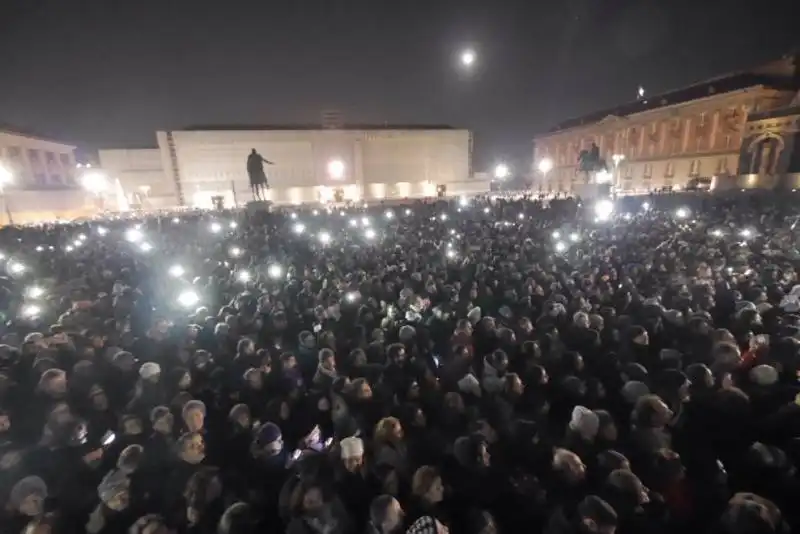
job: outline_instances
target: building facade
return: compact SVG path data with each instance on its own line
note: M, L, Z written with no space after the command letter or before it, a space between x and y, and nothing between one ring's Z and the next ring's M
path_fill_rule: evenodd
M682 189L694 179L706 179L719 186L733 187L740 185L737 176L744 174L740 152L743 142L748 135L749 118L784 108L796 96L798 84L797 59L788 57L747 72L736 73L660 95L648 96L635 102L562 123L550 132L535 139L534 160L535 189L552 192L569 192L588 179L584 172L579 172L578 159L582 150L588 150L595 144L607 166L608 177L620 193L639 193L667 188ZM540 172L540 162L546 159L553 164L547 173ZM764 180L750 178L747 187L763 185Z
M4 224L9 221L9 217L17 224L61 219L66 220L87 215L95 209L92 200L77 182L74 146L28 134L7 130L0 130L0 164L11 173L11 181L4 185L2 192L4 206L0 210L0 223Z
M264 166L270 185L266 198L276 204L292 204L343 201L367 201L435 196L440 192L448 195L471 194L488 191L488 182L473 179L470 175L472 141L470 131L443 127L379 127L309 128L272 126L259 128L204 127L157 133L158 149L144 150L100 150L100 164L113 178L118 178L127 195L149 188L143 200L153 206L180 205L210 208L218 199L227 207L252 200L246 166L247 157L252 148L275 164ZM329 168L335 161L343 170L340 177L332 175Z

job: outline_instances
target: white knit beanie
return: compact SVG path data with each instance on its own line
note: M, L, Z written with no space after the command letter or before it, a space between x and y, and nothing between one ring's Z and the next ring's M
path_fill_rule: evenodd
M357 437L347 437L340 441L341 458L344 459L361 457L364 453L364 448L363 441Z
M570 429L592 436L596 436L600 425L599 417L591 410L583 406L578 405L573 409L569 426Z

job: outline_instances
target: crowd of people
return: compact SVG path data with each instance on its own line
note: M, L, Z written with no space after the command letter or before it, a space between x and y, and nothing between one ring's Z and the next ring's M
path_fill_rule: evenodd
M192 212L0 230L0 503L0 532L33 534L197 533L388 534L470 533L627 534L683 532L749 534L800 532L800 486L794 466L800 454L800 297L796 221L800 211L791 194L716 196L676 209L674 196L618 199L611 214L579 199L477 198L349 208L297 207L270 212Z

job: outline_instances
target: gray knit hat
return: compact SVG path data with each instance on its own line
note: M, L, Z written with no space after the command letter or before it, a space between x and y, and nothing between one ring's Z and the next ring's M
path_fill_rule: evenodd
M30 496L38 494L45 498L48 496L48 489L44 480L37 476L28 476L18 481L13 487L9 496L9 502L13 509L18 509L24 500Z

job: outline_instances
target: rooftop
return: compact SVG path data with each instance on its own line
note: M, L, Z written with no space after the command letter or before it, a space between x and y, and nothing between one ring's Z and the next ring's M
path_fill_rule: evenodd
M746 71L735 72L664 93L646 96L645 98L564 121L551 128L548 133L552 133L577 127L595 124L609 116L624 117L639 113L715 95L722 94L761 85L778 89L797 89L800 85L798 66L798 57L789 56Z
M434 124L390 124L349 124L345 125L340 128L327 128L320 124L271 124L249 125L196 125L181 129L180 131L287 131L298 130L303 131L335 129L352 131L359 130L368 130L372 131L389 130L454 130L458 129L450 125Z

